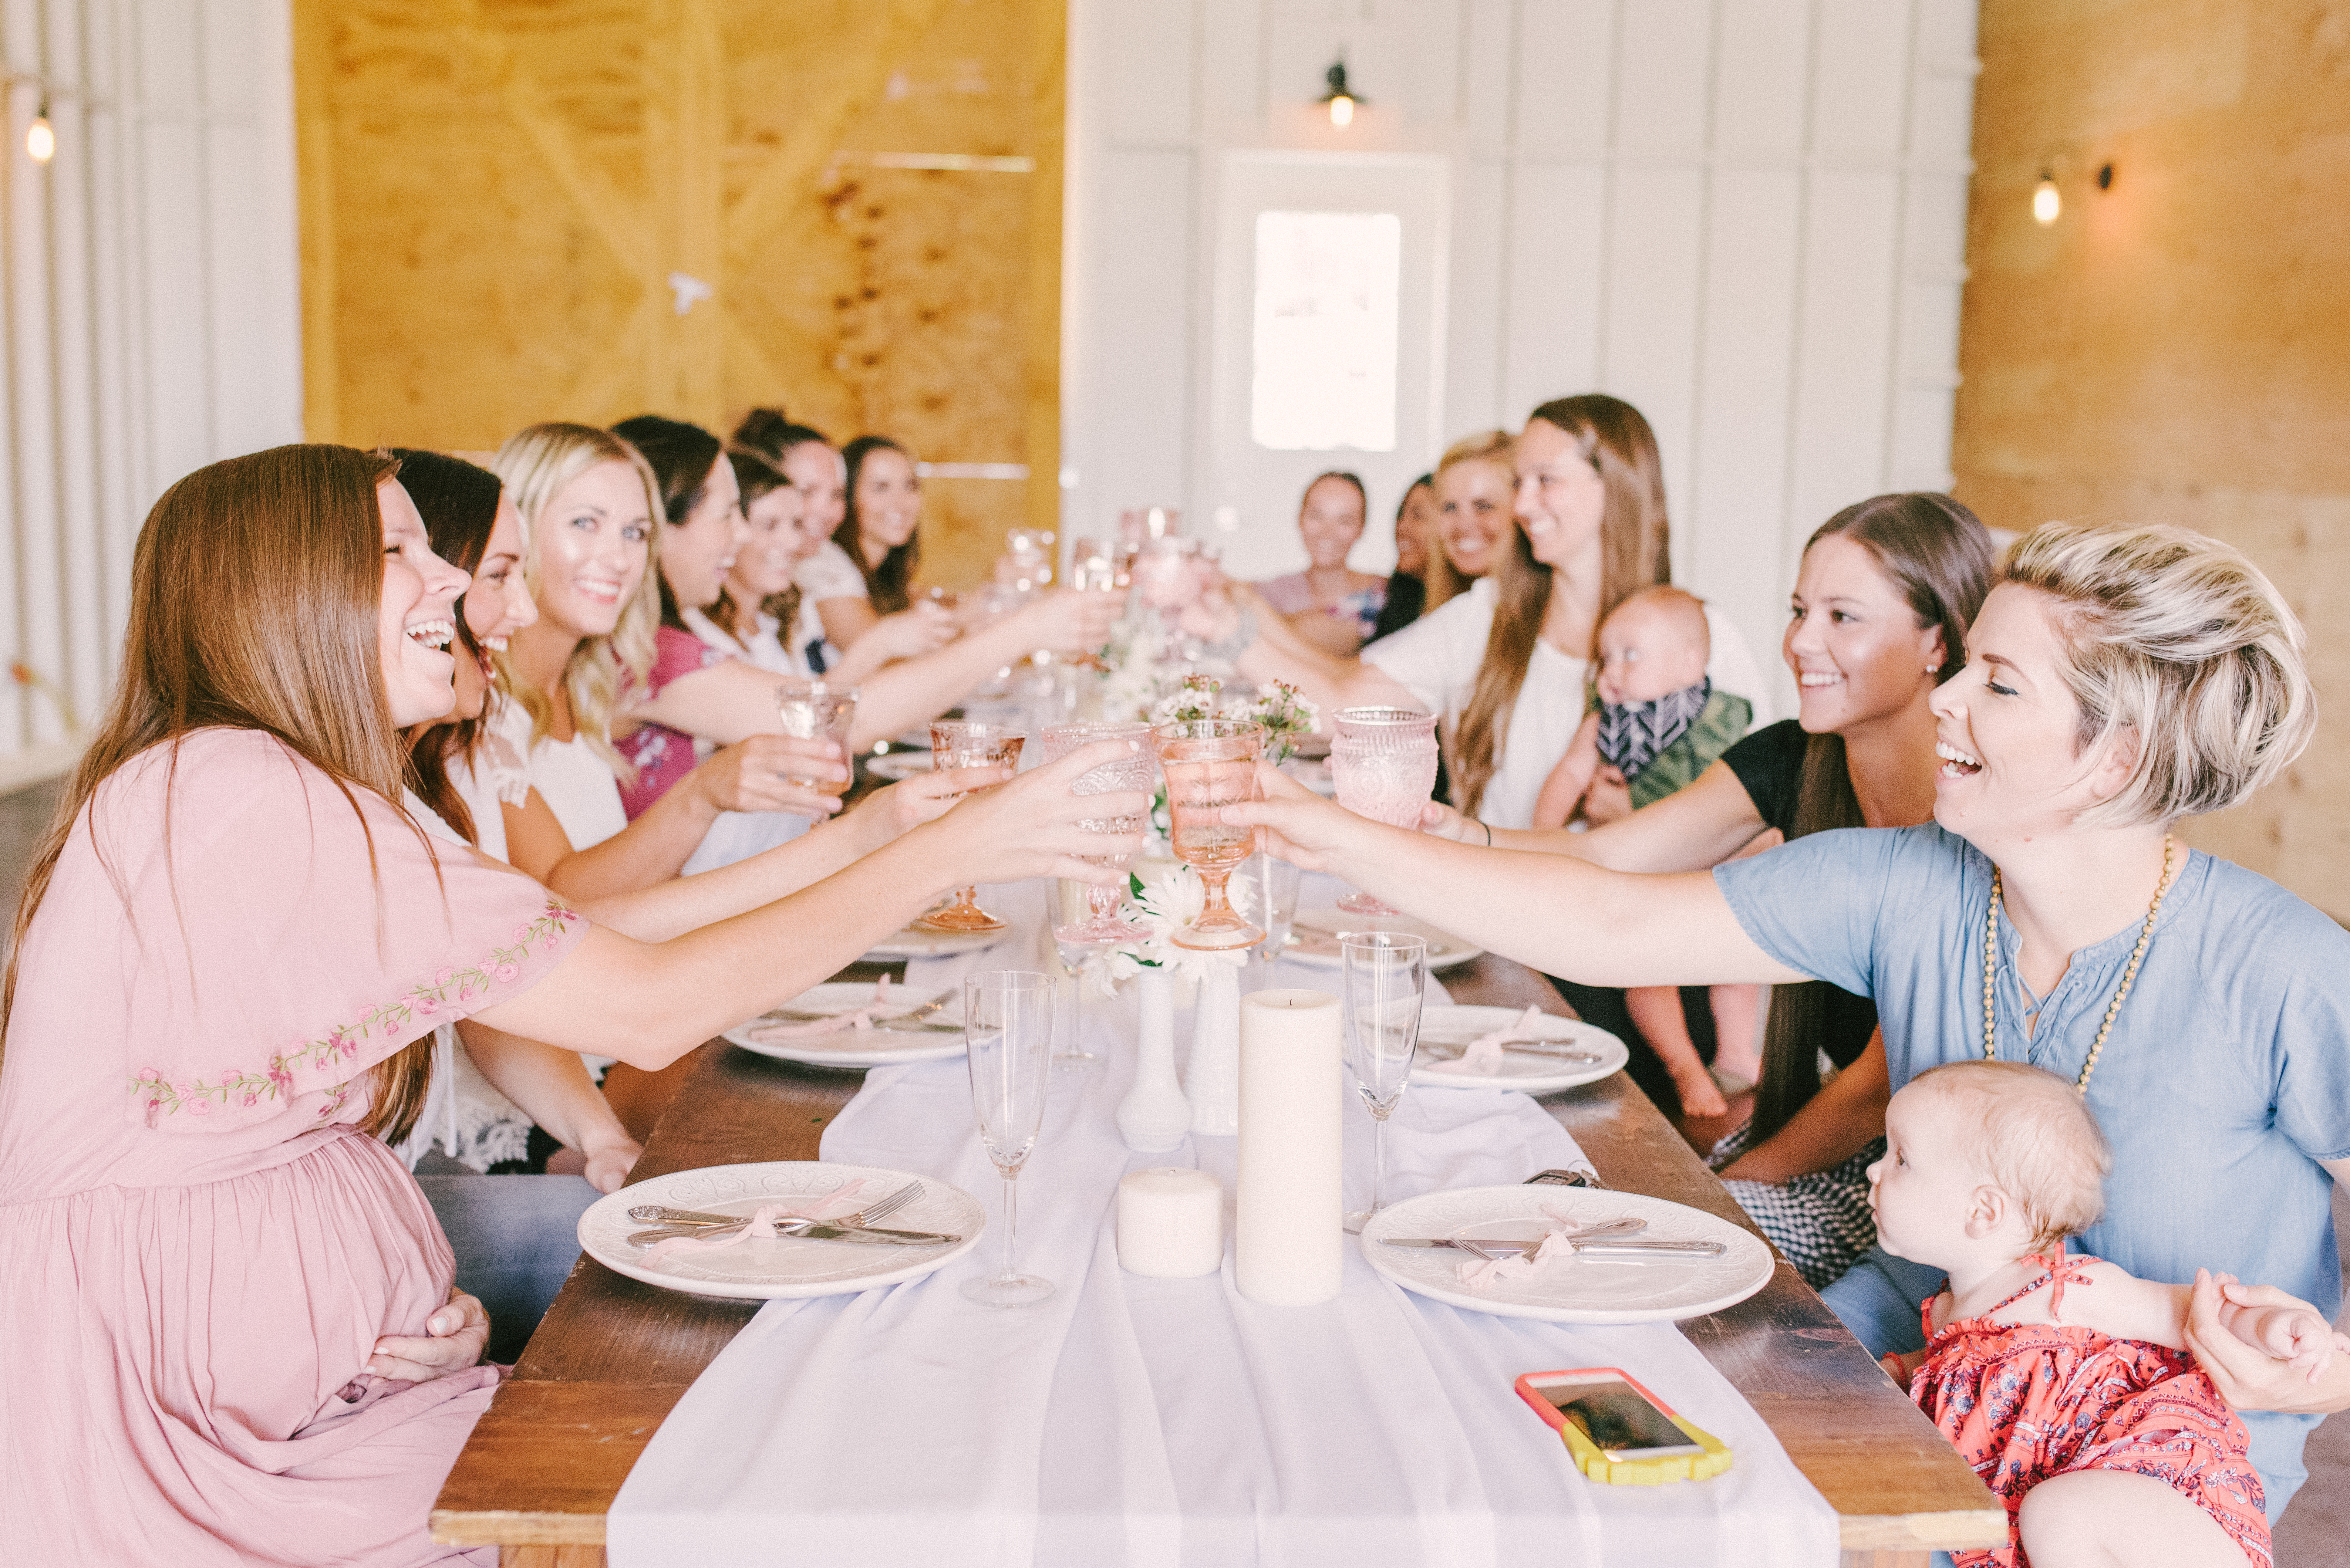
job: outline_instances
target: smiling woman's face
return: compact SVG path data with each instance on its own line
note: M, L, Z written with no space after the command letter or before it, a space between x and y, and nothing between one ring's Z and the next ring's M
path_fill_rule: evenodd
M821 538L802 527L807 506L798 488L785 483L765 492L744 507L747 542L738 553L727 581L731 596L750 607L790 587L794 567L814 551Z
M920 517L920 483L911 462L902 452L879 447L868 452L860 463L856 483L856 498L860 540L874 558L908 543L914 535Z
M1511 469L1495 461L1475 460L1455 463L1438 477L1437 489L1440 541L1448 558L1458 572L1471 578L1484 576L1495 565L1495 548L1512 524L1513 478Z
M505 650L512 634L537 622L538 612L523 577L522 562L525 546L521 518L510 497L502 494L482 561L460 605L466 627L483 651L479 659L468 659L459 652L454 677L456 701L452 716L462 720L480 719L494 677L489 656Z
M1310 486L1303 500L1299 520L1300 534L1313 566L1318 569L1327 570L1343 567L1350 552L1362 535L1366 523L1361 493L1353 484L1334 477L1322 477Z
M2059 601L2034 589L2010 584L1992 589L1969 631L1966 668L1932 691L1928 703L1937 721L1936 822L1985 850L2063 830L2084 810L2118 792L2128 777L2135 740L2127 733L2108 737L2085 753L2078 748L2081 711L2066 680L2071 656L2063 636Z
M829 539L839 528L847 514L846 468L839 452L819 441L805 441L788 449L781 467L785 478L806 499L803 527L821 539Z
M660 570L680 604L702 609L716 602L746 535L738 483L731 463L721 455L702 480L698 499L682 522L667 526L661 540Z
M468 585L468 576L434 555L421 518L404 488L393 481L380 485L376 493L382 524L383 586L380 606L379 650L393 725L400 729L448 716L456 701L452 682L456 661L448 650L454 639L455 605Z
M1921 626L1906 596L1866 546L1840 534L1813 543L1804 555L1782 652L1800 687L1800 724L1808 733L1846 733L1870 723L1899 715L1925 701L1947 656L1939 625Z
M639 587L648 563L653 523L642 482L632 465L615 460L594 464L560 488L548 501L532 532L538 566L537 610L549 625L580 639L609 635L617 627L621 610Z

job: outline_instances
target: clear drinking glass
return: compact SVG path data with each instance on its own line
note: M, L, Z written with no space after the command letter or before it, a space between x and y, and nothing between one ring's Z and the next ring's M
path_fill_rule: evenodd
M1255 772L1263 740L1263 727L1250 721L1206 720L1159 725L1150 732L1165 777L1175 856L1199 871L1207 898L1200 918L1173 935L1174 945L1207 951L1253 947L1266 934L1233 911L1226 896L1229 877L1253 850L1253 829L1226 825L1220 819L1223 807L1261 797Z
M829 740L840 748L844 762L849 757L848 739L858 695L856 688L842 688L821 680L785 676L777 686L778 709L785 734L806 740ZM786 782L801 787L835 789L843 787L837 781L786 776Z
M1049 764L1098 741L1128 742L1134 749L1127 758L1093 768L1076 780L1072 793L1082 795L1132 790L1148 797L1154 790L1159 765L1149 726L1137 722L1080 722L1050 725L1042 731L1042 760ZM1142 939L1149 933L1118 917L1122 896L1118 887L1088 887L1088 917L1078 926L1055 926L1055 941L1071 944L1103 945ZM1081 819L1080 827L1092 833L1139 835L1147 825L1141 816ZM1129 854L1085 857L1089 862L1120 870L1128 869L1135 857Z
M931 725L934 766L940 770L965 767L1016 767L1026 732L1015 726L962 722L936 722ZM961 932L1003 930L1007 923L978 906L976 887L960 888L953 905L926 915L918 924L926 929Z
M1250 915L1265 931L1254 956L1268 964L1277 961L1286 949L1295 919L1300 888L1301 869L1291 863L1262 853L1251 856L1235 877L1234 885L1244 889Z
M983 1304L1012 1308L1049 1298L1055 1287L1048 1279L1022 1273L1017 1267L1016 1181L1039 1137L1049 1080L1056 984L1054 977L1039 971L1004 971L971 974L964 981L964 1011L968 1068L982 1142L1003 1179L1004 1203L1001 1266L995 1277L966 1281L961 1291L966 1298Z
M1422 808L1433 791L1439 753L1435 715L1393 707L1357 707L1339 710L1335 715L1336 732L1331 744L1329 764L1338 803L1354 813L1391 826L1417 829ZM1368 894L1354 889L1337 899L1337 908L1350 914L1387 917L1401 913Z
M1349 935L1342 940L1342 1010L1347 1068L1374 1120L1374 1181L1368 1208L1347 1214L1344 1227L1350 1232L1359 1232L1384 1203L1384 1127L1409 1084L1416 1053L1427 975L1426 940L1402 932L1373 932Z

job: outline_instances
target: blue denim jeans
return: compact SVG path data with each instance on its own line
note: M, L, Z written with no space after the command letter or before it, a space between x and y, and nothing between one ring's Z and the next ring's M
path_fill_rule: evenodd
M1822 1294L1824 1301L1874 1356L1922 1349L1924 1341L1919 1303L1942 1286L1942 1272L1897 1257L1877 1247ZM2249 1458L2263 1481L2269 1520L2273 1523L2308 1476L2302 1454L2309 1433L2323 1417L2271 1412L2241 1411L2250 1437Z
M509 1364L516 1359L580 1255L576 1231L580 1215L601 1195L585 1179L576 1176L422 1174L417 1179L449 1239L455 1256L455 1283L482 1300L492 1322L488 1359Z

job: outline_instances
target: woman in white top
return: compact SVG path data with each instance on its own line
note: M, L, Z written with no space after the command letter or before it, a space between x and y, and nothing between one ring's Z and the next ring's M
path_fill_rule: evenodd
M788 621L790 646L814 673L850 685L887 664L931 651L954 638L958 623L944 607L926 601L911 603L895 614L879 615L869 599L865 573L833 536L848 513L848 477L845 460L817 430L788 421L780 409L752 410L733 432L733 446L764 458L803 499L806 509L800 525L812 540L794 566L794 582L801 592L796 616Z
M591 427L545 423L508 440L493 463L528 529L525 576L541 616L497 659L502 701L493 705L486 727L524 760L499 794L510 863L575 899L645 888L677 875L722 811L795 810L822 815L837 804L832 797L786 783L784 773L845 778L846 769L831 746L764 733L713 754L632 824L621 806L610 725L623 686L650 670L660 610L650 583L659 491L642 458L622 440Z
M1515 526L1497 551L1498 562L1469 592L1366 649L1361 661L1337 660L1306 648L1261 616L1251 642L1234 659L1240 674L1261 684L1278 679L1299 686L1328 711L1337 707L1384 703L1437 712L1444 717L1453 798L1465 814L1494 827L1526 827L1546 774L1564 755L1586 711L1596 628L1608 609L1639 588L1670 581L1668 526L1660 466L1651 430L1637 410L1615 398L1595 394L1553 400L1535 409L1515 445ZM1718 688L1748 699L1760 723L1770 716L1762 675L1736 626L1708 607L1712 651L1707 673Z

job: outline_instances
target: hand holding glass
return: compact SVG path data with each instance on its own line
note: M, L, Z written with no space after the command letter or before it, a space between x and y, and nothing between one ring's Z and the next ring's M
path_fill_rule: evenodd
M969 1074L982 1142L1003 1179L1004 1205L1001 1267L995 1277L966 1281L962 1294L982 1304L1006 1307L1029 1304L1050 1297L1055 1286L1047 1279L1021 1273L1017 1268L1016 1181L1039 1137L1049 1080L1056 983L1054 977L1036 971L1005 971L972 974L964 981L964 1021Z
M1249 947L1263 940L1264 932L1232 911L1226 887L1232 872L1253 850L1253 829L1223 823L1224 807L1260 798L1255 769L1263 743L1263 727L1249 721L1205 720L1159 725L1151 732L1166 782L1175 855L1200 873L1206 893L1205 908L1193 924L1180 929L1171 938L1175 945L1200 950L1222 950Z
M1415 1058L1427 977L1427 947L1424 939L1404 933L1375 932L1348 935L1342 941L1342 1009L1346 1062L1350 1076L1374 1119L1374 1179L1369 1207L1348 1214L1344 1225L1349 1232L1359 1232L1384 1202L1384 1127L1409 1084Z
M931 724L934 767L940 771L968 767L1015 767L1025 738L1024 730L1000 724L939 721ZM983 932L1004 929L1007 923L979 907L975 885L961 888L953 904L925 916L918 924L926 929L959 932Z
M776 690L783 734L805 740L828 740L840 748L844 762L848 756L848 739L858 695L855 688L843 689L816 679L784 677ZM828 791L839 787L836 781L786 776L787 784Z
M1439 752L1435 715L1390 707L1356 707L1337 711L1329 762L1338 804L1357 815L1398 827L1416 828L1434 786ZM1338 898L1337 907L1347 913L1378 917L1396 916L1401 912L1367 893L1355 889Z
M1071 788L1079 796L1116 791L1135 791L1148 795L1153 789L1159 769L1149 726L1141 723L1082 722L1050 725L1042 731L1043 760L1047 765L1098 741L1118 741L1132 748L1128 758L1095 767L1079 776ZM1119 888L1087 885L1088 918L1079 924L1055 926L1055 940L1073 944L1107 944L1143 939L1148 933L1118 917L1121 898ZM1088 833L1139 835L1146 825L1140 817L1081 818L1080 826ZM1131 864L1135 852L1087 857L1090 862L1123 871Z

